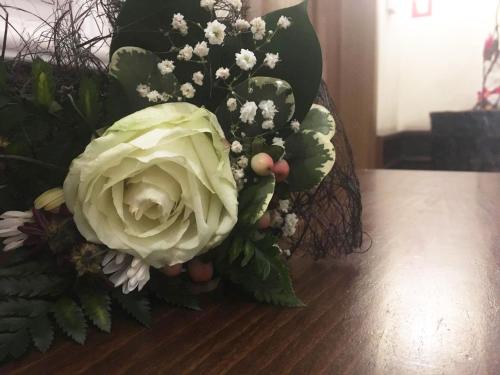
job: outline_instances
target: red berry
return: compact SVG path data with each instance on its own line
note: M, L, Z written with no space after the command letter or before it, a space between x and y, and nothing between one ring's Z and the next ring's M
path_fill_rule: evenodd
M265 229L269 227L271 223L271 216L269 211L266 211L263 216L259 219L258 224L258 228L261 229Z
M273 160L269 154L265 153L258 153L252 157L251 162L251 168L257 175L262 176L267 176L271 174L273 169L274 164Z
M188 264L188 273L192 281L201 283L210 281L212 279L214 271L212 262L208 263L204 263L198 259L192 259Z
M285 180L288 176L290 171L289 163L285 160L281 160L274 164L274 166L273 171L276 177L277 182L281 182Z
M179 275L182 271L183 264L176 264L176 265L170 266L166 266L163 268L163 272L166 276L171 277L175 277Z

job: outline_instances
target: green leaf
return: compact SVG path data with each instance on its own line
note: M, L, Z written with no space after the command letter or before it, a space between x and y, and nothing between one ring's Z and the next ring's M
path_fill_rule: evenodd
M18 277L30 275L34 275L38 274L45 273L53 268L52 262L44 261L37 261L35 262L25 262L10 267L0 268L0 277L11 277L13 276Z
M295 110L295 103L294 94L289 83L281 79L269 77L253 77L236 86L233 91L241 104L247 101L254 102L258 105L261 101L268 100L272 100L276 106L277 112L273 121L274 125L274 130L278 130L287 124L293 117ZM227 107L226 101L223 101L219 107L216 113L219 120L227 130L231 124L239 123L239 111L230 112ZM264 133L268 130L262 128L262 124L264 120L262 113L259 109L254 124L249 125L245 124L245 133L249 136L253 136ZM229 94L228 98L234 97L233 94Z
M108 333L111 332L111 316L110 312L111 308L111 300L107 292L95 289L87 289L79 293L80 300L85 313L88 318L101 330Z
M295 6L275 11L263 17L269 28L274 28L280 16L290 17L293 23L287 30L279 30L270 43L263 46L262 51L273 53L279 52L281 61L274 70L265 71L266 75L279 78L288 82L291 86L295 94L296 109L295 116L297 120L302 121L309 110L317 95L321 80L322 72L322 57L321 48L315 31L309 19L307 11L307 0Z
M27 321L28 323L29 319L25 317L3 317L1 318L0 319L0 332L15 332L27 326Z
M239 223L245 225L253 225L260 219L267 209L274 193L275 183L275 177L272 175L264 177L260 177L257 183L246 187L240 192L239 201Z
M78 101L78 105L80 112L84 115L85 119L90 125L94 126L98 123L100 116L102 108L102 101L100 95L100 91L99 84L97 78L89 76L84 76L80 82Z
M54 305L54 309L53 313L57 323L66 334L78 343L83 344L86 338L86 329L87 327L84 315L82 309L72 300L68 298L60 298Z
M120 289L115 289L112 293L112 297L122 308L139 322L145 326L149 327L152 321L151 318L151 308L149 300L145 297L138 293L123 294Z
M330 140L334 135L336 126L335 121L329 110L322 106L317 104L313 104L310 110L301 124L300 129L302 131L313 131L321 133L325 135Z
M246 267L255 254L255 247L251 241L246 241L245 244L243 251L243 258L241 262L241 267Z
M253 247L255 254L248 263L244 266L236 262L229 263L227 255L222 249L216 260L215 265L218 272L226 278L230 279L234 283L240 285L243 289L250 293L259 301L281 306L298 307L304 304L296 297L293 287L288 268L285 262L274 245L269 245L276 239L271 236L268 238L254 243Z
M335 151L333 145L327 135L318 132L306 131L293 134L286 139L285 147L286 149L286 159L290 165L290 173L287 179L291 191L307 191L320 183L332 169L335 161Z
M53 76L52 66L39 58L36 58L33 62L32 67L32 71L34 82L34 99L37 104L48 109L52 114L60 109L61 109L60 105L54 102L55 84Z
M272 157L273 161L278 161L284 156L285 150L283 147L275 145L268 145L265 139L260 137L256 137L252 143L252 156L261 153L266 153Z
M4 359L10 355L14 358L18 358L25 354L28 349L30 342L30 338L28 333L26 329L23 329L13 333L0 333L0 361Z
M196 296L191 293L190 287L191 283L187 277L179 276L174 278L170 277L167 277L160 272L154 272L151 277L150 288L154 293L156 297L173 306L185 308L197 311L201 310L198 299Z
M51 304L49 302L40 300L30 300L18 298L19 299L11 299L4 301L0 301L0 317L14 316L35 317L46 313L49 309Z
M141 97L137 91L137 85L142 84L150 86L151 90L156 90L160 93L165 93L171 96L175 94L178 86L176 77L173 73L161 75L157 65L162 60L152 52L136 47L122 47L113 54L110 63L109 74L119 82L127 98L120 97L115 98L114 105L129 105L129 112L131 113L155 104L150 102L147 98ZM122 102L126 99L126 103Z
M42 274L36 275L37 274L20 277L22 278L15 278L11 277L7 278L0 278L0 296L16 296L25 297L48 296L58 296L65 288L65 279L57 275L51 275L51 276Z
M45 353L49 349L52 344L54 336L54 329L52 323L46 315L42 315L30 321L29 331L33 340L34 345L42 352Z

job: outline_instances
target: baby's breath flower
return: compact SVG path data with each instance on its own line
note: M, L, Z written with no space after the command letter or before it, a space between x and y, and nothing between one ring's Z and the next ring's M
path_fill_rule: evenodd
M258 108L255 102L249 102L247 101L242 107L240 111L240 120L245 123L251 124L254 122Z
M216 2L216 0L201 0L200 2L200 6L205 9L210 11L213 10L214 6Z
M273 141L273 145L279 146L284 148L285 144L284 140L282 138L276 137L274 139L273 137L272 143Z
M188 61L192 59L193 53L193 49L191 46L187 45L181 49L178 54L177 58L180 60Z
M202 86L203 84L204 78L204 74L200 71L194 73L192 78L194 83L199 86Z
M253 19L250 23L251 27L251 30L253 34L253 38L256 40L261 40L265 37L266 29L266 22L260 17L258 17Z
M237 30L240 31L244 31L248 30L251 26L249 22L246 20L240 18L238 19L237 19L234 25Z
M265 120L262 124L262 129L267 130L275 129L274 128L275 126L273 120Z
M294 132L297 133L300 129L300 122L296 120L293 120L291 123L291 127Z
M169 74L171 73L175 70L175 66L173 61L169 60L163 60L163 61L157 64L157 66L162 76L163 75Z
M298 218L296 214L292 213L291 214L287 214L285 217L285 222L282 230L283 232L283 236L286 237L290 237L294 235L296 231L296 227L298 223Z
M266 53L266 56L264 60L264 64L271 69L275 69L276 65L280 60L279 57L279 53L274 54L270 53Z
M234 98L229 98L227 102L227 107L230 112L232 112L236 111L238 104L236 99Z
M152 90L147 94L147 98L150 102L155 103L162 101L162 94L161 94L156 90Z
M233 143L231 145L231 151L236 154L238 154L242 152L243 151L243 147L239 141L233 141Z
M205 36L208 40L210 44L217 45L221 45L223 42L225 38L225 32L226 26L215 19L214 21L208 23L207 26L204 31L205 31Z
M273 210L271 213L271 227L277 229L281 228L283 226L284 222L284 220L281 214L278 210Z
M257 59L255 55L252 51L245 49L241 49L240 53L235 53L236 59L236 63L241 70L247 71L251 70L255 65L257 63Z
M240 11L242 8L242 1L240 0L228 0L229 4L233 6L237 11Z
M290 202L287 198L286 200L279 200L278 203L279 211L283 212L284 213L288 213L290 209Z
M222 67L218 69L215 74L216 78L217 79L227 80L230 76L230 72L229 68L224 68Z
M186 83L182 85L181 86L180 88L183 96L189 99L193 98L195 95L196 91L192 84L190 83Z
M184 36L188 34L188 27L183 15L179 13L175 14L174 14L172 21L172 25L171 23L173 29L178 31Z
M245 156L240 156L237 161L237 165L241 168L247 168L248 166L249 161L247 157Z
M209 48L207 42L203 41L202 42L198 42L195 46L194 50L194 54L202 58L207 56L209 53Z
M264 100L259 103L259 108L261 109L263 118L267 120L273 120L275 116L278 111L273 101L271 100Z
M146 98L148 94L151 90L151 88L147 85L140 83L142 84L137 85L136 90L141 97Z
M285 29L286 29L291 26L291 22L289 18L285 16L281 16L278 21L277 24L278 28Z

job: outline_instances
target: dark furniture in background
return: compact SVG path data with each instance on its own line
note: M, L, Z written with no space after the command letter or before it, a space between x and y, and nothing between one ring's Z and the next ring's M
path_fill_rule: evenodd
M369 171L360 174L364 205L365 230L373 240L373 247L365 254L354 254L342 260L331 259L315 262L309 257L295 256L291 262L298 295L308 304L306 308L284 309L247 302L239 298L221 298L206 305L203 312L195 312L172 308L157 308L152 329L143 328L129 320L115 320L111 336L93 330L85 347L69 341L60 341L45 355L34 353L25 359L0 368L1 374L202 374L207 375L240 374L443 374L447 375L498 374L500 359L498 352L500 345L500 279L497 274L500 263L500 174L399 171Z

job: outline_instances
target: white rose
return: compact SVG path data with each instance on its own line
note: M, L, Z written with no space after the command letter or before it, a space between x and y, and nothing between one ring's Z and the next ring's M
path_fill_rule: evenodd
M65 201L81 234L90 242L103 244L112 249L132 255L155 267L184 263L221 243L232 230L237 220L237 191L230 164L229 151L224 135L215 115L205 109L186 103L167 103L141 110L118 121L101 136L90 143L83 154L73 161L64 184Z

